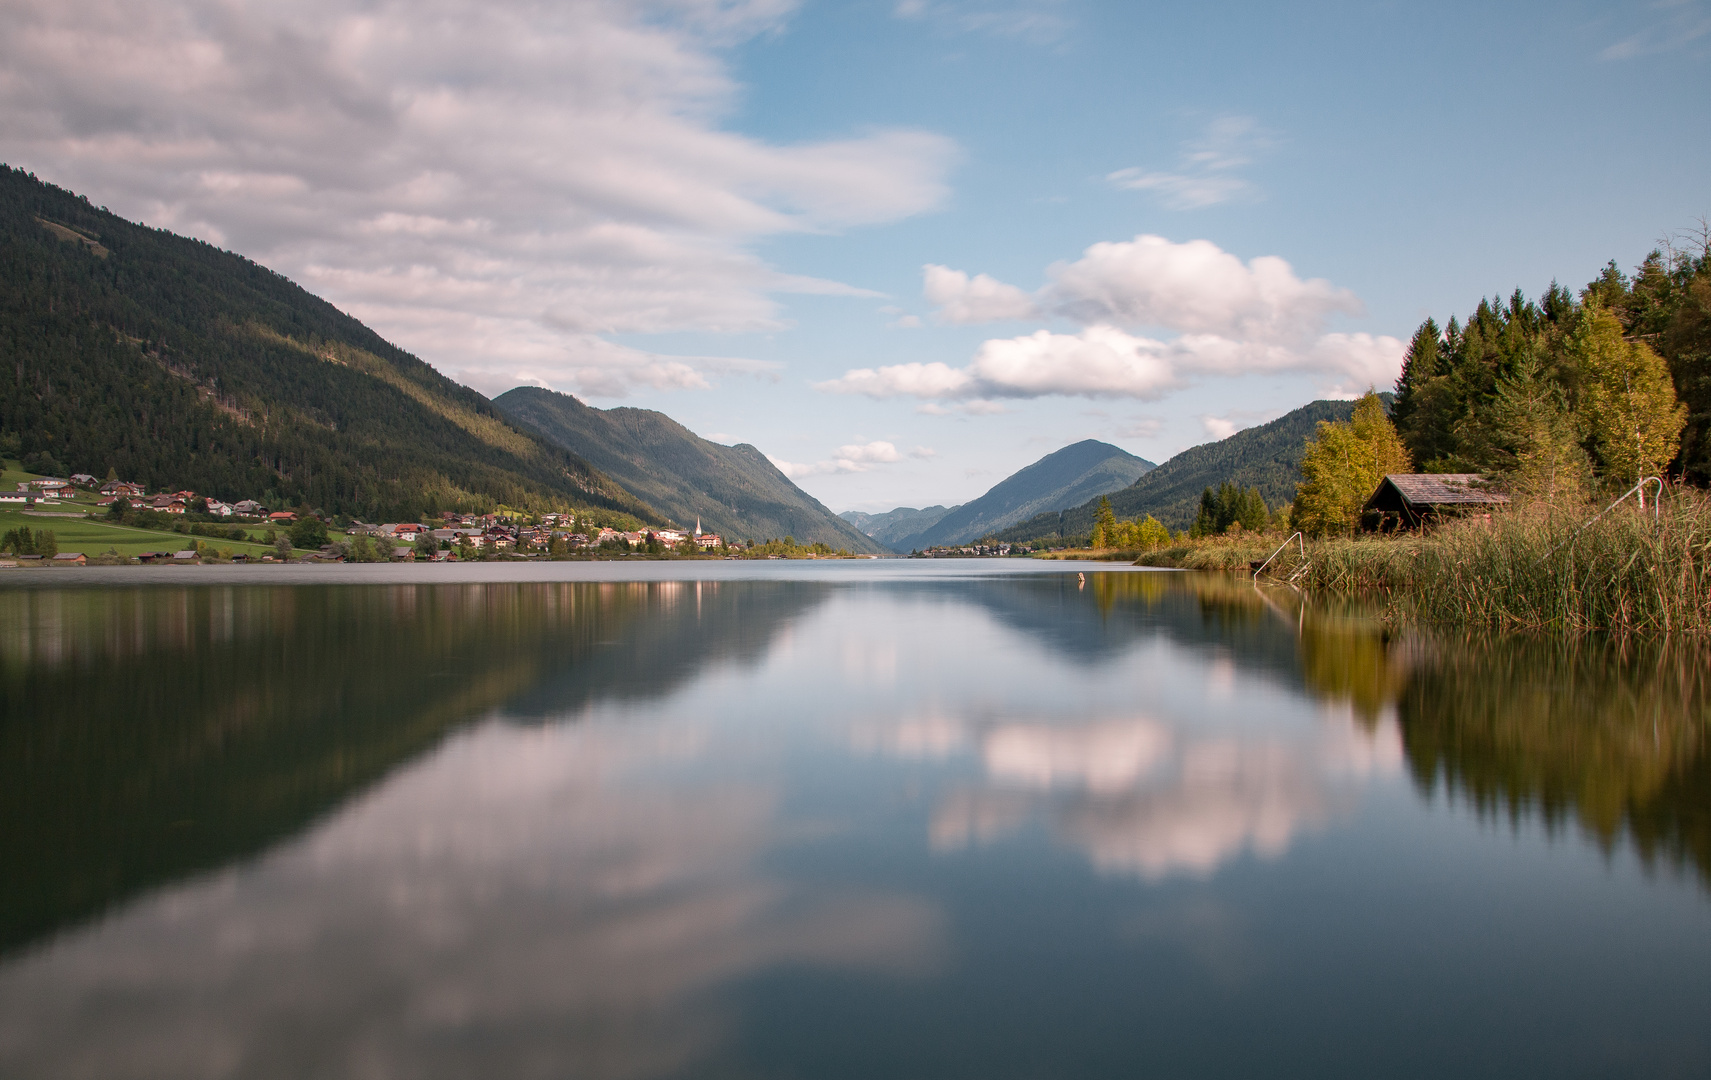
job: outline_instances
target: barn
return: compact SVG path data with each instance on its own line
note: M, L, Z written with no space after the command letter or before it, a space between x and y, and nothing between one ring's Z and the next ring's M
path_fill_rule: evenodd
M1481 474L1389 474L1384 477L1362 508L1361 526L1364 531L1391 531L1401 528L1416 528L1447 515L1489 511L1492 507L1508 504L1510 496L1488 488L1488 478Z

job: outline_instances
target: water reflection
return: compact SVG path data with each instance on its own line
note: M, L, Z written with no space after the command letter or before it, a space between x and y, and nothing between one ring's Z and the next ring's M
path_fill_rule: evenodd
M1289 999L1281 956L1298 939L1402 986L1398 1018L1435 999L1343 927L1380 924L1386 904L1342 911L1329 929L1228 884L1286 878L1292 864L1363 836L1368 852L1333 894L1368 886L1375 849L1404 853L1428 826L1368 821L1380 794L1426 820L1447 800L1492 824L1527 821L1711 881L1711 773L1702 651L1606 641L1455 640L1391 634L1371 604L1320 602L1226 578L1100 573L918 583L771 581L29 591L0 598L0 1074L55 1077L886 1075L917 1058L885 1054L902 1019L934 1033L912 1045L986 1046L1024 1039L1038 1054L964 1073L1076 1072L1096 1046L1113 1073L1137 1071L1135 1020L1200 1000L1245 1026L1257 986ZM1221 1042L1154 1030L1149 1054L1186 1040L1178 1064ZM1453 941L1432 946L1476 974L1486 957ZM1473 939L1490 906L1443 909ZM1399 913L1381 936L1403 941L1427 916ZM1159 960L1173 948L1192 958L1186 969ZM1094 915L1093 894L1126 899Z
M1702 643L1625 640L1508 638L1444 642L1416 661L1410 678L1397 697L1409 767L1422 789L1465 801L1487 817L1515 820L1536 816L1554 830L1572 824L1607 851L1627 839L1646 863L1695 873L1711 885L1711 652Z
M598 696L632 698L666 695L710 661L752 661L776 629L813 600L812 590L761 591L745 586L671 582L644 584L249 588L26 591L7 594L0 606L0 901L0 952L155 884L248 854L290 834L438 741L449 729L503 703L520 715L538 714L543 693L560 709L573 709Z

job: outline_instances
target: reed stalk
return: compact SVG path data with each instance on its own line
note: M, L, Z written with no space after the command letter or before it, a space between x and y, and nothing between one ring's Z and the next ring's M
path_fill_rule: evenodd
M1392 594L1392 607L1404 618L1423 623L1555 630L1701 634L1711 632L1711 495L1695 489L1674 488L1643 511L1630 501L1588 524L1597 507L1520 506L1491 515L1456 520L1422 534L1313 541L1307 547L1308 566L1295 583L1306 589L1332 591L1386 590ZM1282 537L1267 535L1209 538L1141 555L1141 564L1246 572L1275 549ZM1299 558L1286 555L1272 568L1284 579L1299 569Z

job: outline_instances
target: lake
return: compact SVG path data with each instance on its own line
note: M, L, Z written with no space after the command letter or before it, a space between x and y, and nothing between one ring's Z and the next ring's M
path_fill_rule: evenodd
M1215 577L1072 563L880 561L12 571L0 592L0 1076L37 1078L1270 1077L1711 1076L1711 703L1702 645L1390 632L1370 607Z

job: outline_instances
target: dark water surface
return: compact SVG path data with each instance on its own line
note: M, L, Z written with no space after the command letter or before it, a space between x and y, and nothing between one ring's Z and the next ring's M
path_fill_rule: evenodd
M0 582L0 1076L122 1078L1663 1077L1711 1077L1711 691L1702 648L1596 640L1394 638L1350 608L1220 578L1091 568L892 562L886 564L530 567L525 582L492 568L300 573L283 569L21 572Z

